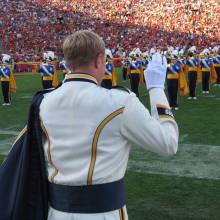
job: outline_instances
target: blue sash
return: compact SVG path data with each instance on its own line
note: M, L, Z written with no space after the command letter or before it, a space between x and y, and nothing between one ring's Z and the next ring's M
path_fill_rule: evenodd
M115 210L122 208L125 204L125 195L124 178L114 182L94 185L76 186L59 185L52 183L48 183L50 205L55 209L63 212L72 213L100 213L107 212Z

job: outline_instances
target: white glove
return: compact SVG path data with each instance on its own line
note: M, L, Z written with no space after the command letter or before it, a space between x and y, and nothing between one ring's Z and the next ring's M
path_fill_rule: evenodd
M147 68L144 72L145 82L146 80L146 86L149 91L152 88L160 88L164 89L164 85L166 76L167 66L167 61L166 57L158 53L157 53L152 56L152 61L150 61Z

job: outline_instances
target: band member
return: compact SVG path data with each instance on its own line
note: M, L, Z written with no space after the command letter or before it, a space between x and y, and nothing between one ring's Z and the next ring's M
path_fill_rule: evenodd
M146 69L149 62L148 58L149 59L146 55L143 55L142 62L142 67L143 71Z
M207 54L201 54L200 64L202 72L202 93L209 93L210 88L209 84L210 80L210 72L212 63L210 59Z
M125 80L129 77L130 71L130 64L129 57L126 57L123 61L123 77L122 75L123 80Z
M132 60L130 62L130 69L129 67L130 71L130 79L131 91L135 93L138 98L139 96L139 90L140 74L141 62L136 59L138 58L134 55L131 56Z
M192 99L196 100L197 99L196 94L197 76L198 78L197 74L199 65L199 61L197 57L191 52L190 52L187 59L186 63L188 67L188 79L189 91L189 95L188 99Z
M54 66L47 64L49 63L45 60L44 59L38 71L39 73L40 71L42 78L42 83L43 89L46 89L53 88L52 84L54 72Z
M168 58L167 61L168 65L167 66L167 84L168 98L170 106L170 107L176 109L174 110L179 110L178 99L179 78L179 74L181 70L181 65L177 62L176 58Z
M105 74L102 81L101 86L107 89L111 89L112 87L112 81L113 73L114 69L112 60L110 56L108 54L106 57L106 63Z
M64 79L67 73L70 72L70 71L66 64L65 60L62 60L59 64L59 69L62 71L63 75L63 79Z
M213 59L213 65L215 69L217 76L217 80L215 85L220 86L220 49L218 53L218 54L215 55Z
M2 60L2 64L0 64L0 74L2 89L3 98L4 102L2 105L5 106L10 106L11 104L11 92L16 92L16 83L14 77L12 73L10 64L11 56L4 54Z

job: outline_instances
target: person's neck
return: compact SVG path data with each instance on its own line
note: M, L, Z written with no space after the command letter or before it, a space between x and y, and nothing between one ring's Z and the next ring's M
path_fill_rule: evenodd
M100 77L101 74L96 71L98 70L91 68L77 68L75 69L71 72L81 73L85 73L89 74L94 77L97 81L100 86L102 80L102 77Z

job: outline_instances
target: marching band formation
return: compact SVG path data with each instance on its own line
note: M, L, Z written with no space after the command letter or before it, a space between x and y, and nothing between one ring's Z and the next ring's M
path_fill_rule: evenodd
M198 83L202 83L202 93L207 94L210 92L210 83L212 83L216 86L220 86L220 47L208 48L204 49L201 53L197 53L195 45L187 50L186 56L184 53L184 49L169 47L167 51L160 52L167 58L167 70L166 83L167 91L170 107L175 110L179 110L178 95L183 96L188 96L189 100L197 100L196 88ZM143 75L153 54L159 51L153 48L149 51L141 52L139 48L135 48L129 53L123 52L120 47L114 55L110 49L106 49L106 69L101 86L107 89L111 89L112 87L117 85L117 79L118 77L116 65L114 65L115 59L119 62L123 70L123 74L122 76L123 80L130 80L130 85L131 91L135 93L138 98L139 96L139 86L145 83ZM7 106L11 105L11 92L16 92L16 84L13 75L13 71L10 64L11 56L2 53L2 59L0 65L0 75L2 87L3 100L4 100L3 106ZM38 69L38 71L41 75L42 79L42 89L48 89L58 86L57 70L54 65L55 55L51 50L43 54L43 60ZM61 70L64 78L70 71L63 59L59 64L59 70Z
M220 54L219 47L210 48L203 50L199 55L196 51L196 47L192 46L192 47L188 49L187 55L184 55L184 49L179 50L170 47L168 51L162 52L167 59L167 77L166 75L167 92L170 106L175 110L179 110L178 99L178 93L182 96L188 95L188 100L197 100L196 92L196 88L198 83L202 83L202 93L209 93L210 89L210 83L214 83L216 86L220 86ZM152 48L150 52L142 53L139 48L136 48L126 56L125 53L122 59L123 69L123 80L130 79L131 90L139 97L139 86L144 83L144 79L143 74L152 56L156 51ZM107 57L106 69L110 65L109 60L114 59L109 49L106 52L108 59ZM114 82L115 74L114 68L112 68L111 76L112 82ZM108 79L110 79L109 75L109 71L106 71L106 75L108 75Z

